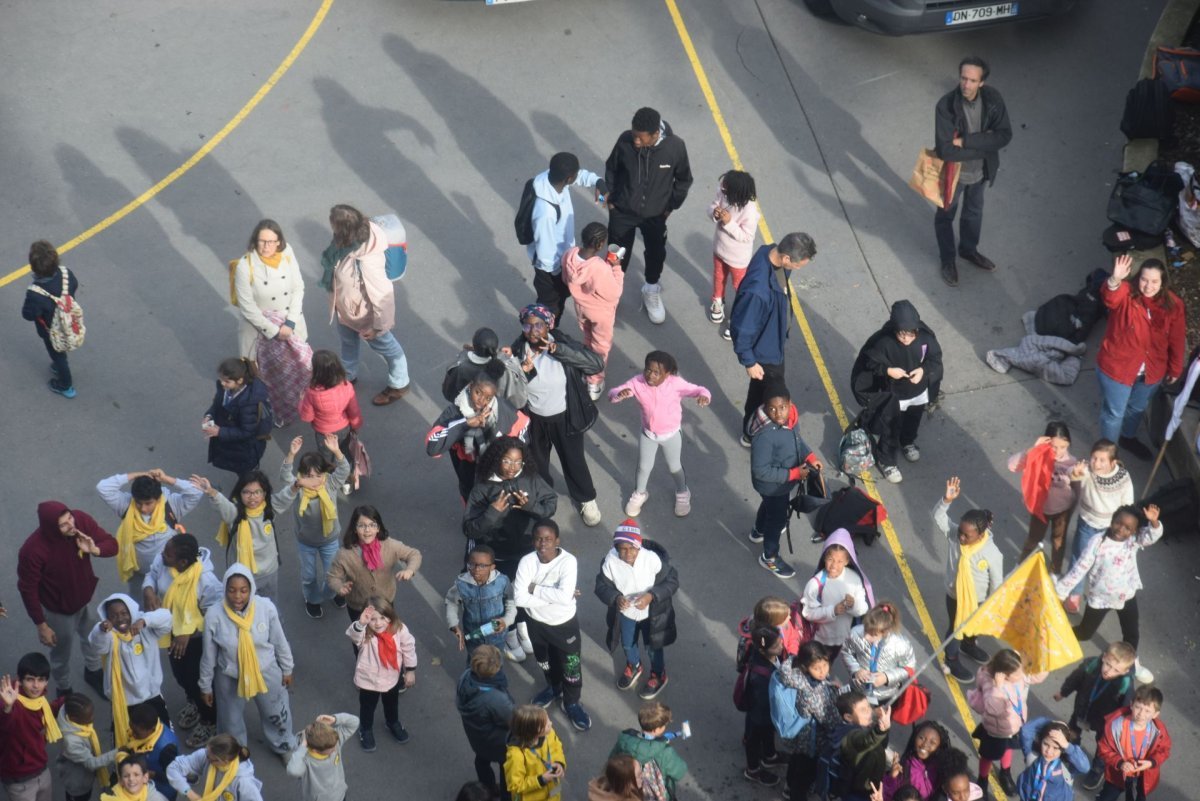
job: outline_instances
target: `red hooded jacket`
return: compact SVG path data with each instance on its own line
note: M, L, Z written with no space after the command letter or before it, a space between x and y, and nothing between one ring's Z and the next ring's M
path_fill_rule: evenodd
M1102 732L1098 732L1098 755L1104 766L1104 777L1106 782L1121 788L1125 788L1125 778L1119 765L1132 755L1127 753L1123 733L1124 721L1131 716L1131 707L1123 707L1106 718ZM1141 757L1152 764L1142 774L1145 795L1150 795L1159 782L1161 766L1170 756L1171 740L1168 730L1161 718L1155 718L1147 728L1147 733L1153 732L1153 740Z
M1097 366L1107 376L1124 385L1133 386L1141 366L1145 364L1145 383L1156 384L1168 376L1178 378L1183 374L1186 343L1186 320L1183 302L1176 294L1169 293L1173 303L1168 311L1162 304L1162 292L1152 298L1131 295L1131 281L1122 281L1117 289L1110 289L1106 281L1100 294L1109 312L1108 324L1097 358Z
M74 538L65 536L58 530L58 519L69 510L74 516L76 528L91 538L99 549L101 557L112 557L117 554L118 542L86 512L71 509L58 501L46 501L38 505L39 528L30 535L20 549L18 557L18 590L30 617L37 626L45 622L44 609L67 615L74 614L91 601L98 579L93 571L89 554L80 555Z

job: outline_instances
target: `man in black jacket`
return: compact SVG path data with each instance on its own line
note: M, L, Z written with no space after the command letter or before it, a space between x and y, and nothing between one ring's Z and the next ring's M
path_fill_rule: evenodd
M959 87L942 97L935 106L935 146L938 157L945 161L958 163L960 172L957 188L948 208L935 210L934 228L938 243L942 278L950 286L957 286L958 280L953 223L961 199L963 207L959 228L958 256L986 271L995 271L996 265L978 251L982 222L985 185L994 182L999 164L999 150L1007 145L1013 136L1004 102L999 92L984 83L990 73L986 62L977 57L967 57L959 65Z
M645 283L642 289L643 304L652 323L661 324L666 320L659 282L666 254L666 221L671 213L682 205L693 181L685 143L678 138L656 110L644 107L635 112L630 129L620 135L605 165L605 181L611 191L606 203L609 209L609 243L623 247L622 270L627 270L637 229L641 231L644 245Z

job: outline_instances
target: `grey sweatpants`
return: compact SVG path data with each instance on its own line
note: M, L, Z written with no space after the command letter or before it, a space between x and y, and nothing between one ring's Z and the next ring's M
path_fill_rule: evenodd
M278 612L278 602L279 570L278 569L268 574L254 575L257 596L258 595L266 598L276 603Z
M255 696L253 700L258 709L263 736L271 750L277 754L289 754L296 746L291 727L290 697L285 687L268 683L268 689L266 693ZM248 735L244 716L247 699L238 696L236 680L218 672L213 678L213 686L218 732L231 734L240 744L248 746Z
M656 440L649 437L644 430L639 437L639 459L636 477L636 489L641 492L646 492L650 473L653 467L658 450L662 449L670 473L675 482L676 492L682 492L687 489L685 476L681 463L682 436L680 430L666 440Z
M4 783L3 786L10 801L52 801L52 783L50 770L47 768L35 777L21 782Z
M82 609L71 615L54 612L48 609L42 609L47 624L55 634L56 644L50 651L51 672L58 692L72 687L70 665L70 659L74 640L78 636L85 669L90 670L100 670L102 666L101 656L91 647L88 638L89 634L98 621L97 615L90 603Z

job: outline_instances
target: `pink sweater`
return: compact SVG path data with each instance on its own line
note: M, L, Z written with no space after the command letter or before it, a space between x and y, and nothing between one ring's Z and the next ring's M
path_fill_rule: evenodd
M381 663L378 647L378 639L375 635L367 639L365 629L358 629L359 623L352 623L345 633L359 649L354 676L354 683L357 688L378 692L386 692L396 685L400 678L401 671L418 667L415 640L408 628L403 623L394 636L397 647L399 669L393 669Z
M739 209L731 205L719 188L714 200L708 207L708 219L712 220L714 211L719 207L728 210L731 216L729 222L724 224L717 223L715 227L713 249L714 255L733 268L745 268L751 259L760 214L757 204L752 201Z
M682 417L682 399L689 397L702 397L711 402L711 394L708 389L688 382L676 375L670 375L656 387L651 387L639 373L626 382L610 390L609 400L616 403L618 394L627 389L633 391L633 396L641 406L643 429L657 436L667 436L680 429Z
M362 427L362 419L354 388L347 380L330 389L308 387L301 399L299 406L300 420L312 423L314 429L318 434L337 433L348 426L356 430Z
M562 258L563 278L575 301L578 315L593 319L615 318L618 303L622 294L624 274L619 264L612 265L598 255L585 259L580 258L578 246L567 250Z
M1043 682L1049 674L1045 673L1031 675L1025 674L1023 680L1015 682L1006 682L1003 687L997 687L992 674L982 665L976 673L976 687L968 691L968 701L972 709L980 714L984 730L993 737L1002 738L1016 736L1029 717L1028 698L1030 685Z

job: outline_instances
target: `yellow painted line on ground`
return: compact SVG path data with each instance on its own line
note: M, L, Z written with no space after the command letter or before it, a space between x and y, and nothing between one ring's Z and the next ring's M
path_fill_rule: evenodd
M185 174L210 153L231 133L241 124L290 68L309 43L325 19L334 0L323 0L303 34L272 74L229 122L188 159L177 168L140 195L107 217L73 238L57 247L59 254L65 253L113 225L146 203ZM30 267L26 265L0 278L0 288L29 273Z
M743 165L689 33L674 0L664 0L686 54L734 168L741 170ZM942 638L935 627L895 529L889 517L882 525L884 536L896 561L917 613L923 633L934 649L941 644ZM840 427L845 430L850 421L805 313L799 303L794 288L791 294L791 307ZM974 729L974 718L957 681L947 680L951 696L969 734ZM864 475L862 479L869 494L874 498L881 501L874 479L869 475ZM764 215L760 216L759 227L765 242L774 242Z

